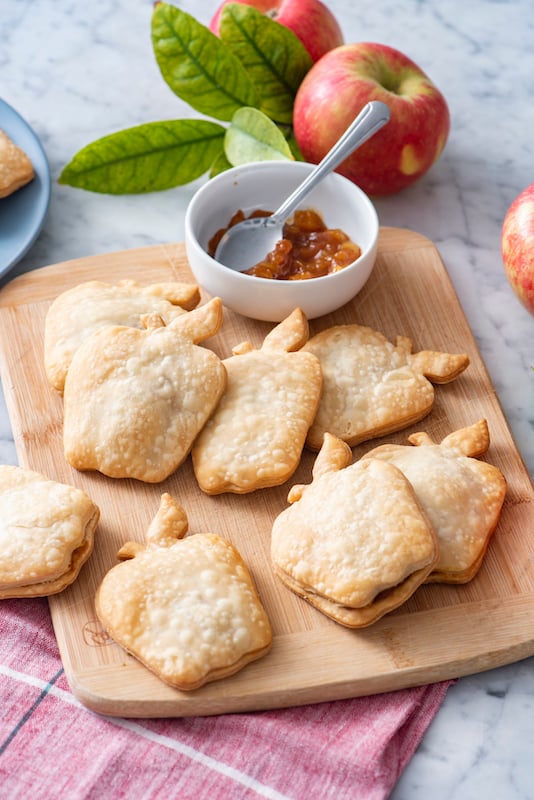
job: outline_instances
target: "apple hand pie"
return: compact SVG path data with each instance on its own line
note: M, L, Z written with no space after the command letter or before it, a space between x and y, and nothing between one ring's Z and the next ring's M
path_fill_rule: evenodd
M272 527L271 554L274 571L286 586L336 622L351 628L360 628L371 624L406 601L430 574L439 557L438 542L432 527L411 485L399 469L380 460L370 459L350 464L351 450L347 444L327 433L313 469L313 482L307 486L297 485L289 493L290 506L278 515Z
M479 570L492 535L497 525L507 490L506 481L499 468L473 458L487 452L490 441L486 420L481 420L475 424L452 433L437 444L424 432L414 434L407 439L416 447L388 444L372 449L364 458L380 459L399 468L411 483L437 534L440 548L439 560L425 582L464 583L472 579Z
M0 198L7 197L27 184L35 177L34 169L31 160L23 150L15 144L7 134L2 130L0 130Z
M306 443L311 450L320 450L324 434L328 432L347 442L350 446L400 430L420 420L431 411L434 401L433 383L446 383L455 379L470 364L467 355L425 351L412 354L412 341L399 335L394 345L379 332L361 325L350 324L331 327L310 338L303 350L314 354L320 359L323 375L323 391L318 413L309 431Z
M119 558L131 559L115 566L105 575L96 595L96 612L103 626L114 640L166 683L181 690L193 690L206 683L232 675L251 662L264 656L271 648L272 634L270 623L245 564L234 546L214 533L198 533L184 538L189 526L185 512L168 494L162 494L159 511L148 529L146 546L134 542L126 543L119 552Z
M83 341L100 328L110 325L119 325L140 328L142 316L146 314L159 314L167 325L178 316L196 307L201 299L198 285L176 282L171 282L142 286L132 280L123 280L114 285L98 281L84 282L60 294L52 303L47 313L45 325L44 361L47 378L51 386L59 392L63 392L66 375L74 353Z
M302 311L297 309L267 335L259 351L246 342L235 348L231 357L223 361L228 377L227 388L216 410L194 443L192 457L196 477L201 489L210 495L225 492L244 493L283 483L293 474L299 463L307 432L314 418L319 403L322 381L320 364L315 356L300 349L308 337L308 322Z
M97 470L111 478L133 478L150 483L161 482L177 469L186 458L197 435L215 408L226 386L226 371L220 359L210 350L196 344L217 333L222 322L222 303L219 298L176 318L167 327L159 314L143 317L143 329L120 326L108 326L95 331L74 353L65 384L64 401L64 451L67 462L78 470Z
M0 598L11 598L48 596L62 591L76 579L82 566L88 560L93 548L94 534L100 515L99 509L82 490L50 479L39 473L18 466L0 465Z

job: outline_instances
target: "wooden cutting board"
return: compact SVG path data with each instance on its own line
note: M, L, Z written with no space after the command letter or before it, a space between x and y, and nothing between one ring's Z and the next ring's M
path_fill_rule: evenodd
M62 447L62 399L47 385L43 367L43 335L45 316L52 299L67 288L92 278L110 282L129 277L142 283L191 279L182 243L169 244L84 258L47 267L17 277L0 292L0 370L20 465L83 488L102 509L94 553L76 582L61 594L49 598L53 622L66 674L76 698L93 710L110 715L137 717L205 715L281 707L387 691L470 674L534 655L534 488L513 440L471 332L437 250L428 239L407 230L383 228L376 267L362 293L338 312L310 323L312 334L332 324L354 322L374 327L393 340L398 333L411 337L415 348L468 353L471 363L467 371L450 385L436 387L436 403L431 415L414 427L386 439L403 444L413 430L427 430L437 442L452 431L486 417L493 440L486 459L500 468L508 480L508 492L502 515L478 576L465 586L432 585L420 588L405 605L365 630L353 631L335 624L287 590L271 573L269 558L270 531L273 518L286 507L289 485L310 482L314 455L306 452L290 484L246 495L205 496L198 488L189 461L161 485L146 485L132 480L114 480L98 474L78 473L65 463ZM156 513L162 491L170 491L187 510L191 533L212 530L232 540L249 565L273 625L274 641L271 654L231 677L186 694L168 687L108 638L96 619L93 600L97 584L116 560L116 552L126 539L143 541L147 525ZM248 338L258 347L272 325L253 322L227 311L221 332L207 344L225 358L234 345ZM370 443L354 448L355 460L377 443Z

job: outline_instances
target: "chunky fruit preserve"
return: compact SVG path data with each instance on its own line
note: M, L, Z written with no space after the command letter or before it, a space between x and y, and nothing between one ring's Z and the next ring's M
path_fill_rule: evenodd
M299 280L320 277L338 271L359 258L362 249L341 230L327 228L320 214L312 209L296 210L291 220L284 225L282 238L271 252L260 262L244 272L259 277L278 280ZM209 254L213 256L220 240L226 230L246 218L242 210L238 210L232 217L227 227L217 231L210 241L208 247ZM248 217L268 216L273 212L259 210L251 213Z

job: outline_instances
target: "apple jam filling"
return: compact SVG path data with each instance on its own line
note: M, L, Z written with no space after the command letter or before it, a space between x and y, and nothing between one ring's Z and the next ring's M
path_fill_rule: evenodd
M328 229L319 213L311 209L296 210L292 218L284 226L282 239L276 243L274 250L267 254L263 260L244 272L249 275L276 280L300 280L324 276L343 269L361 256L361 248L348 237L341 229ZM229 228L245 219L244 211L239 210L232 217L227 227L217 231L208 243L208 253L213 256L221 238ZM258 210L251 213L249 217L268 216L273 212Z

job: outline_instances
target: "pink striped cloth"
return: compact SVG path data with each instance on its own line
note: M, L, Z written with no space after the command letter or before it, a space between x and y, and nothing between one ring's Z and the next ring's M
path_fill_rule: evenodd
M441 704L450 682L368 697L275 711L202 718L129 720L99 716L82 706L73 696L64 675L50 619L47 600L0 600L0 797L15 800L61 798L65 800L179 798L183 800L232 800L248 798L271 798L275 800L379 800L387 798Z

